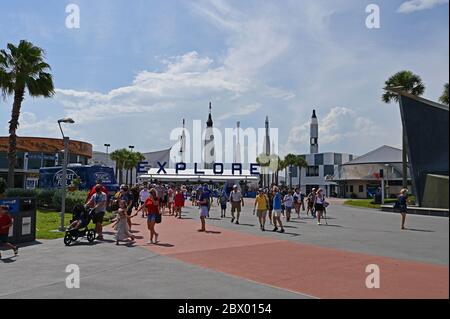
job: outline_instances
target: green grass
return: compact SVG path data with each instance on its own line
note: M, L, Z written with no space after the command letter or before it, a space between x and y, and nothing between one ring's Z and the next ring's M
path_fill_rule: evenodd
M64 237L64 233L55 231L59 228L60 222L60 213L55 211L37 210L36 237L38 239L55 239ZM113 213L107 212L105 215L105 220L102 225L107 225L110 223L109 220ZM73 214L65 214L65 226L68 226L71 218ZM92 226L92 222L90 225Z
M345 206L346 205L358 207L369 208L376 209L380 209L382 205L378 204L373 204L373 199L352 199L344 202ZM397 199L385 199L385 204L393 204L396 200Z

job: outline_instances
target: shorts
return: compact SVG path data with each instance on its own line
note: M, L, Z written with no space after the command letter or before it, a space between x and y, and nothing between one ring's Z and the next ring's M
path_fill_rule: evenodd
M231 211L232 213L236 212L240 213L241 211L241 203L240 201L238 202L231 202Z
M225 204L221 204L221 208L222 210L226 210L227 206L226 202Z
M285 209L287 213L291 213L292 209L292 207L285 207Z
M147 221L149 222L156 221L156 213L150 213L152 214L148 214L147 217Z
M260 218L266 218L267 210L257 210L257 217Z
M315 210L318 211L324 211L324 205L320 203L316 203L315 206Z
M8 234L0 234L0 243L7 243L8 241Z
M208 206L200 206L200 217L207 217L209 213L209 211Z
M282 216L281 215L281 209L274 209L273 212L273 216L278 217Z
M104 219L105 212L99 212L94 214L92 220L94 224L101 223L103 222L103 217Z

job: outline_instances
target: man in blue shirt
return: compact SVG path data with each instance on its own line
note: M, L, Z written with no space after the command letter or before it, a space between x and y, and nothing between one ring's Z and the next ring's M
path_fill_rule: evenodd
M281 221L282 203L282 196L277 186L274 186L273 191L274 194L273 199L273 223L275 227L273 230L275 233L278 229L277 224L277 221L280 227L280 232L283 233L285 232Z

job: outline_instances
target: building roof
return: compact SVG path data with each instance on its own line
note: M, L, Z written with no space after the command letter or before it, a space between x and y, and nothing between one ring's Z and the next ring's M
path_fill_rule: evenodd
M384 145L376 149L358 157L344 164L345 165L363 164L384 163L397 163L402 162L402 150L400 149L385 145Z

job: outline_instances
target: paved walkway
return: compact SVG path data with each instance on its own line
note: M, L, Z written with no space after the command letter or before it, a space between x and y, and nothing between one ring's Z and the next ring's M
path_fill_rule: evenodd
M44 241L40 244L22 248L19 258L7 258L8 252L3 252L4 259L0 261L0 297L11 298L231 298L448 298L448 241L448 218L409 216L407 223L411 230L399 231L399 217L393 214L354 208L334 204L329 210L329 226L319 226L310 218L294 219L286 225L286 233L260 232L251 209L251 201L247 201L239 225L231 224L229 218L221 219L217 206L212 209L206 233L197 233L199 225L197 210L186 206L183 220L179 220L169 216L163 216L163 223L157 226L160 237L160 245L146 245L148 235L144 219L135 216L133 228L138 238L134 245L115 246L110 231L106 236L107 241L90 245L84 240L71 247L65 247L61 240ZM80 265L81 289L66 289L65 284L65 267L72 263ZM380 289L367 289L365 283L367 274L365 270L368 264L377 264L380 269Z

